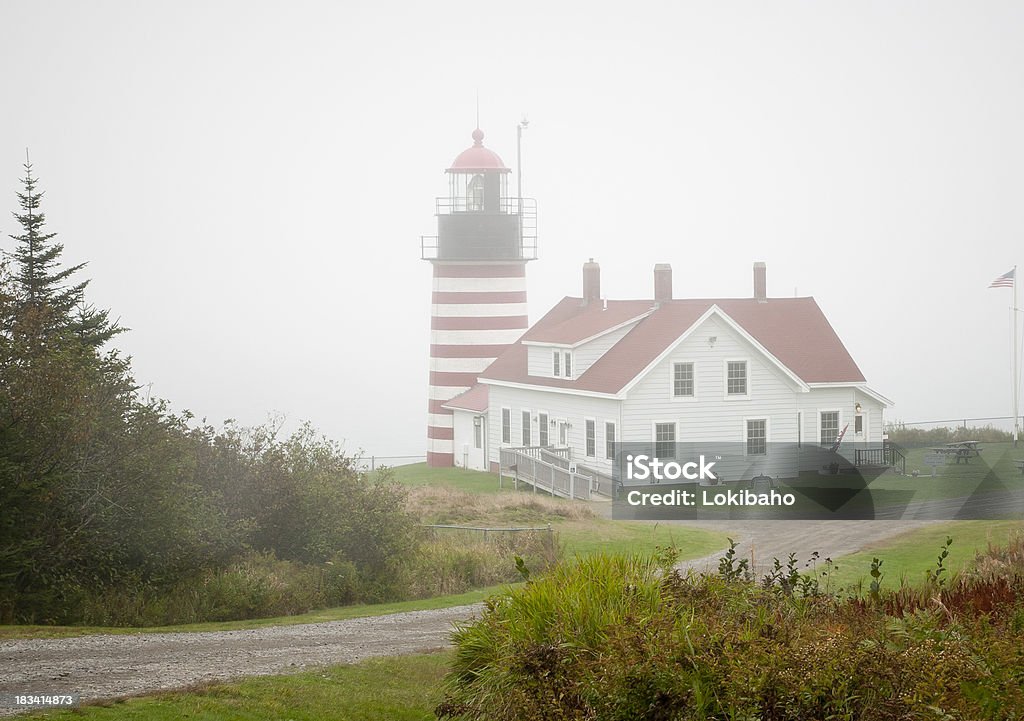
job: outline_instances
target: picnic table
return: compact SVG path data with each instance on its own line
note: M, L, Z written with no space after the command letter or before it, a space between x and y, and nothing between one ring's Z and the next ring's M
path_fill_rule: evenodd
M955 458L957 465L961 462L968 463L970 458L980 456L980 450L977 446L977 441L967 441L963 442L949 443L943 446L930 448L929 451L935 454L941 455L947 458Z

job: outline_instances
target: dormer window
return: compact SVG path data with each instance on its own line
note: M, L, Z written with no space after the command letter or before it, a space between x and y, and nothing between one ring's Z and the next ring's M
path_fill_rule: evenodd
M552 373L553 377L557 377L572 378L572 356L571 351L566 351L554 350L552 354Z

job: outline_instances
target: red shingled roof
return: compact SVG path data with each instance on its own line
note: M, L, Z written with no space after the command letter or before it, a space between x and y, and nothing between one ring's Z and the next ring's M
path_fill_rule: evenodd
M478 412L482 412L487 411L489 391L488 386L481 384L477 384L468 390L443 403L443 407L448 408Z
M805 383L842 382L863 383L864 377L813 298L778 298L760 302L754 299L685 299L663 302L633 327L628 334L577 378L571 380L528 376L527 371L527 349L523 341L538 341L571 345L654 309L654 300L607 301L607 310L598 302L583 307L581 298L565 297L483 372L479 378L613 394L618 393L713 306L717 306Z

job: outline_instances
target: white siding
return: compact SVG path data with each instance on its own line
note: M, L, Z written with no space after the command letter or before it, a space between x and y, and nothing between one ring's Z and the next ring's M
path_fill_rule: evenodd
M482 443L484 447L479 449L475 448L474 419L477 414L471 411L461 410L455 410L453 414L454 432L454 464L459 467L464 467L477 470L487 470L486 454L487 437L486 426L482 429ZM485 425L488 419L483 419Z
M561 355L569 349L546 347L548 346L527 346L527 371L530 376L550 378L554 377L553 374L553 353L557 351L560 355L560 360L559 365L560 373L564 373L564 366Z
M746 419L767 419L770 444L796 441L796 412L799 396L808 395L749 343L718 318L711 317L676 348L631 389L623 405L623 422L620 433L624 442L650 442L653 437L653 424L657 422L676 422L678 443L705 443L710 451L718 444L730 444L726 451L732 460L720 462L716 469L726 481L765 473L773 476L784 475L794 461L771 445L767 456L745 456ZM672 370L674 362L691 362L694 366L694 398L677 399L672 397ZM726 361L743 360L747 362L747 397L726 397ZM708 340L715 337L713 346Z
M498 462L498 449L502 446L500 434L500 410L502 406L512 408L512 446L520 446L522 424L521 411L529 408L534 419L539 413L547 412L549 420L549 445L558 445L557 425L551 427L550 422L568 421L567 443L573 450L573 458L580 463L610 472L612 466L604 458L604 421L612 421L619 425L619 401L608 399L491 385L489 389L490 423L489 453L491 461ZM585 452L585 418L596 419L596 457L586 457ZM538 442L537 421L533 420L533 444Z
M651 422L678 421L679 441L746 441L738 419L758 417L771 418L773 441L796 440L795 410L798 396L803 395L793 382L729 327L716 318L710 318L631 389L624 403L622 435L625 440L650 440ZM726 398L725 364L726 360L746 360L749 398ZM693 362L695 400L672 398L672 364L678 361ZM709 336L717 338L713 346L708 343Z

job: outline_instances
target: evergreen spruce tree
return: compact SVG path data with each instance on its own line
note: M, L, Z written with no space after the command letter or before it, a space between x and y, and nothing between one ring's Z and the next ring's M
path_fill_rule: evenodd
M68 330L91 347L99 347L124 329L109 320L107 311L85 303L84 292L89 280L72 284L72 276L85 267L86 263L64 268L61 263L64 244L54 241L56 234L44 232L45 214L39 211L43 193L37 190L37 179L33 177L31 162L25 161L24 191L17 194L21 211L12 213L22 228L21 234L9 236L17 243L10 257L13 262L14 291L18 301L45 318L43 325L50 330Z

